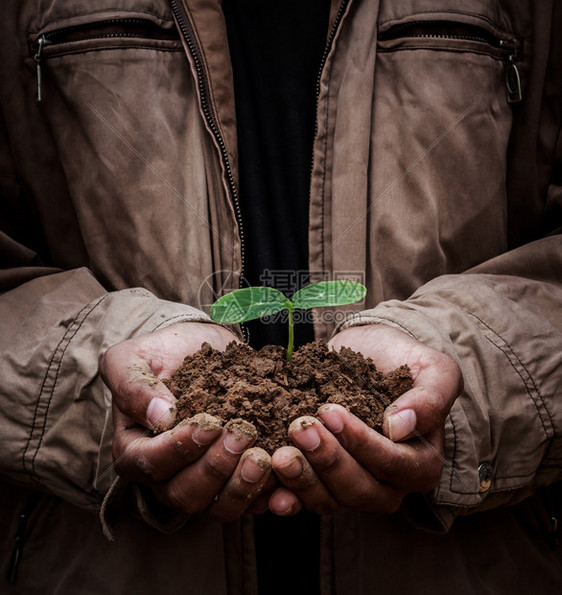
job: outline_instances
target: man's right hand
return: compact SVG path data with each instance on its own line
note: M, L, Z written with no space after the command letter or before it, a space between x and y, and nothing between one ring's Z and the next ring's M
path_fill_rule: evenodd
M208 511L210 515L223 521L233 521L245 512L264 489L271 471L271 459L263 449L250 448L254 438L222 428L218 421L208 415L198 423L182 423L153 437L151 429L169 427L174 418L175 398L161 380L171 376L180 365L186 355L197 351L203 342L208 342L214 349L222 349L237 338L225 328L211 323L184 322L115 345L108 349L100 364L100 372L113 397L114 433L113 452L117 474L125 479L149 485L160 502L174 509L190 514Z

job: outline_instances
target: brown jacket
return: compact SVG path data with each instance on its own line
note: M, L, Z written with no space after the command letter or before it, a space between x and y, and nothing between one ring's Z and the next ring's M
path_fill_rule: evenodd
M367 309L352 324L384 321L455 357L464 373L465 389L447 419L445 445L447 462L437 491L408 498L402 514L385 517L343 511L323 520L322 585L325 593L494 593L558 593L562 579L561 552L549 549L553 529L550 485L562 479L562 235L562 142L560 137L562 76L562 5L553 0L422 0L334 0L329 37L319 80L310 209L310 270L332 275L362 273L368 288ZM99 357L110 344L179 320L200 319L215 294L236 286L243 267L243 227L238 208L235 110L225 28L219 0L4 0L0 25L0 81L1 296L0 469L2 476L2 574L12 573L13 584L1 583L2 593L255 593L251 518L223 526L200 517L178 524L157 519L139 491L130 486L106 500L115 540L107 542L96 514L112 483L110 396L96 373ZM334 325L317 324L318 336L328 337Z

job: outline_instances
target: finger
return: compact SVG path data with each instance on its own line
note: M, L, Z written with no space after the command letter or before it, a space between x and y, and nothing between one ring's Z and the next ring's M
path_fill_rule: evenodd
M296 495L290 490L284 487L278 487L271 495L269 499L269 508L271 512L279 516L291 516L297 514L302 508L302 504Z
M146 483L158 482L169 479L181 469L199 459L212 442L221 434L222 426L219 420L207 414L199 414L188 420L183 421L171 430L157 436L135 424L130 424L129 418L116 411L113 451L116 470L119 475L131 481Z
M270 499L270 509L276 514L283 516L294 514L301 508L300 503L308 510L320 514L326 514L338 508L337 502L303 455L297 448L287 446L279 449L272 455L272 463L275 473L286 489L278 494L273 500Z
M100 366L100 372L105 383L112 392L114 409L118 409L130 419L150 429L166 429L171 426L175 418L175 407L176 399L160 379L156 377L151 368L151 363L136 353L132 354L127 341L113 346L106 353Z
M250 505L261 493L264 489L271 471L271 457L266 451L260 448L251 448L244 452L234 473L209 509L209 515L223 522L229 522L235 520L245 513Z
M167 482L153 486L153 491L161 502L177 510L190 514L194 514L202 512L208 508L230 479L236 469L242 454L246 450L253 444L257 435L255 428L248 422L239 421L234 424L230 423L225 426L219 439L212 443L208 449L197 461L181 470Z
M301 417L293 422L289 428L289 435L298 447L302 450L310 464L339 504L344 506L361 510L388 513L394 512L400 504L405 491L389 484L382 484L353 458L342 446L330 431L323 426L319 421L311 417ZM296 490L297 496L301 497L300 493Z
M252 502L246 511L246 513L256 515L265 513L269 508L269 500L273 493L279 488L280 484L278 479L274 472L270 472L265 485L262 491Z
M386 410L383 425L384 434L395 442L408 439L414 436L427 434L444 425L447 416L455 400L463 390L463 381L460 369L453 359L441 353L432 350L425 353L423 361L418 361L415 367L414 385L412 389L403 394Z
M439 429L424 437L404 443L395 443L369 427L354 415L339 405L327 404L319 409L318 416L351 456L381 482L393 485L408 491L426 492L436 487L440 478L444 460L442 450L443 432Z

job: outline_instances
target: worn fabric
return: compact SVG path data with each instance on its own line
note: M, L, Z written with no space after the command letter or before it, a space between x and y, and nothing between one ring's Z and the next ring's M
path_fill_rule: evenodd
M550 549L558 491L546 487L561 480L562 270L562 214L560 117L562 80L561 6L553 0L477 0L468 5L460 0L346 0L334 2L318 91L310 205L309 268L321 274L362 277L369 292L361 314L347 324L384 323L396 326L455 357L467 385L446 420L446 466L435 493L408 498L400 515L383 518L344 510L324 520L321 585L326 593L352 595L382 588L397 593L449 590L460 593L508 592L558 593L562 566L560 550ZM112 481L110 398L97 373L97 362L108 345L178 320L200 320L216 294L236 287L245 262L238 192L238 162L232 72L220 2L204 0L100 0L93 5L81 0L11 0L3 4L0 41L0 155L2 294L0 298L2 377L1 386L2 573L17 569L17 582L1 584L5 593L150 593L163 584L169 593L255 593L251 519L220 527L202 517L190 519L170 534L155 530L150 504L130 485L109 506L114 542L105 541L96 514ZM318 337L328 337L339 321L325 316L315 324ZM492 467L490 487L482 490L478 469L484 463Z

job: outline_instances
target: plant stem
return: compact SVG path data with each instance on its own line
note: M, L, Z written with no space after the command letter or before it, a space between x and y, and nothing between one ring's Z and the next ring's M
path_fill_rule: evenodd
M294 341L294 331L293 312L293 308L289 306L288 311L288 343L286 355L287 362L291 361L293 351Z

